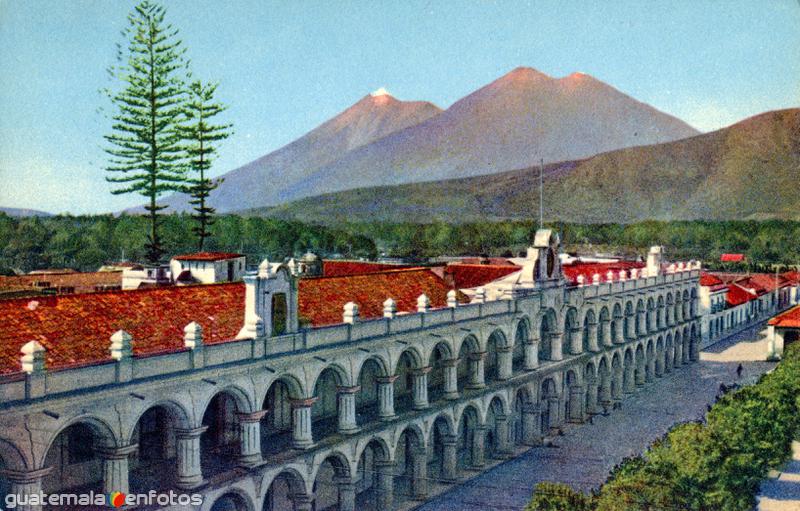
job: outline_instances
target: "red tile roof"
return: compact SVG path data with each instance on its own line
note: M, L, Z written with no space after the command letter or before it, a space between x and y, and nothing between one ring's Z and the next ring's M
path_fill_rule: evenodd
M716 276L705 272L700 275L699 283L701 286L708 287L713 292L723 290L727 288L727 284L724 283L721 279Z
M729 307L734 307L748 302L757 298L759 296L755 293L752 293L741 285L737 283L729 284L727 295L726 293L726 301Z
M738 253L723 253L720 257L720 262L741 262L745 260L744 254Z
M614 272L614 281L618 280L618 275L621 270L625 270L629 275L631 269L637 268L644 268L647 264L637 261L616 261L614 262L576 262L562 265L562 270L566 279L576 285L578 275L583 275L587 284L591 283L595 274L599 274L602 283L607 281L606 275L608 271Z
M383 302L390 297L397 302L397 312L416 312L418 296L424 293L428 296L432 308L445 307L447 294L450 289L444 280L428 269L413 268L361 275L299 279L299 315L316 326L342 323L343 306L348 302L355 302L359 307L360 318L375 318L383 316ZM459 293L459 302L464 303L468 302L467 297Z
M414 266L385 263L379 263L364 261L332 260L323 260L323 276L335 276L360 275L391 270L410 268Z
M181 350L183 346L183 327L193 320L203 326L206 342L211 343L233 338L242 326L244 310L244 283L227 283L197 286L159 288L130 291L113 291L79 295L69 295L0 301L0 375L20 370L19 349L28 341L37 339L47 350L47 362L49 369L109 361L110 336L121 328L133 336L133 354L142 355Z
M780 327L791 328L800 328L800 305L798 305L782 313L777 315L769 320L768 324Z
M796 285L800 284L800 271L793 270L786 272L781 276L788 282L791 284Z
M243 254L222 252L199 252L195 253L174 256L173 259L188 261L214 261L231 259L245 257Z
M495 265L454 263L447 265L444 269L445 279L458 289L467 289L479 287L504 277L510 274L521 270L521 266L511 265Z
M0 276L0 294L7 290L39 289L43 287L58 288L71 288L73 293L81 293L94 292L97 287L120 287L122 283L122 271L105 271L103 272L90 272L80 273L76 272L48 273L14 276ZM33 287L38 283L39 287Z
M505 258L497 257L464 257L466 258L461 258L460 263L465 264L487 264L497 266L517 266L516 264L509 260Z

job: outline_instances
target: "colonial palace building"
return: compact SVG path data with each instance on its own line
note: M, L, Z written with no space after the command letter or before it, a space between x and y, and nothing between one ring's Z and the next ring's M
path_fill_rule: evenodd
M303 277L304 268L264 262L240 282L8 300L0 303L0 493L18 494L103 492L146 493L152 490L203 495L198 511L247 510L399 509L425 499L431 490L472 476L491 460L505 458L520 446L540 446L566 422L583 422L593 414L608 413L638 388L697 359L700 347L699 264L664 264L659 246L652 248L646 262L627 264L587 263L561 266L558 235L542 229L521 265L495 285L465 291L426 268L383 269L346 276ZM36 502L19 508L40 509Z

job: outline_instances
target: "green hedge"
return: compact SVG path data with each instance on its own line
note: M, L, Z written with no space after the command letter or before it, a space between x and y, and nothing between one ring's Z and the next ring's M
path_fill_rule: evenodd
M612 471L606 483L593 495L584 495L564 485L541 483L537 485L526 511L589 510L603 511L674 510L720 511L748 511L753 508L760 483L771 469L779 468L790 455L792 439L797 438L800 430L800 345L789 345L786 350L784 359L773 371L765 375L756 383L725 395L710 410L704 423L695 422L676 425L662 438L656 441L642 456L626 459Z

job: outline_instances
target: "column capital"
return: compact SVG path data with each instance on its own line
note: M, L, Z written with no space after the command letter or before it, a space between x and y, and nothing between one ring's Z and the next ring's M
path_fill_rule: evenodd
M431 366L425 366L425 367L414 369L411 371L412 375L416 376L420 376L425 375L431 372L432 368Z
M10 482L18 484L29 484L40 480L49 474L53 469L53 467L47 467L30 471L22 471L10 469L0 469L0 475L5 476Z
M240 422L258 422L270 411L267 409L263 409L253 412L238 412L236 415Z
M178 428L175 430L177 438L187 439L196 438L201 436L208 428L208 426L199 426L201 427L185 429Z
M337 389L337 393L344 394L354 394L360 391L361 390L361 386L357 385L353 386L338 386Z
M399 375L392 375L390 376L375 377L375 381L380 384L391 384L395 382L399 377Z
M312 406L319 398L315 396L313 397L297 399L291 399L289 400L291 408L308 408Z
M103 458L109 460L125 459L132 453L138 449L138 443L124 446L102 447L95 448L95 451Z

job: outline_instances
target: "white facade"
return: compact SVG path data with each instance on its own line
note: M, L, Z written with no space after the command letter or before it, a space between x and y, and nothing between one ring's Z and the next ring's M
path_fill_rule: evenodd
M199 283L206 284L237 281L241 280L245 273L246 267L246 260L245 256L241 256L214 260L201 260L174 258L170 260L170 269L174 280L178 278L184 271L188 271L193 279Z

